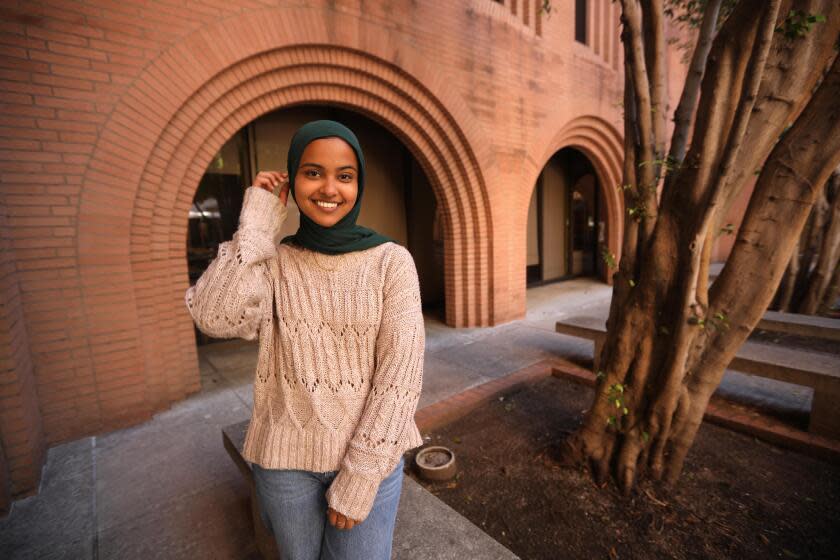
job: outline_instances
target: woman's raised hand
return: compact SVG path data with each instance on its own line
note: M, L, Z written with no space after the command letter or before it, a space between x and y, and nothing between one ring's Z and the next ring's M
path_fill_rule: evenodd
M268 191L273 194L276 187L281 184L280 191L277 193L284 207L287 203L290 188L287 172L267 171L259 171L256 176L253 185Z

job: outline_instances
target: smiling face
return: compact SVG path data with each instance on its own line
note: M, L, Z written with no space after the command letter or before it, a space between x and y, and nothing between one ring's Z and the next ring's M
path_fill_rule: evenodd
M301 156L295 179L295 201L302 212L321 227L331 227L349 213L355 204L358 192L358 162L353 148L341 138L330 137L313 140L306 146Z

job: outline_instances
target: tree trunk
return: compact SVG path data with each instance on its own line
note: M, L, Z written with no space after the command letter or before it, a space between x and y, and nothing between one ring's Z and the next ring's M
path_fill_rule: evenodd
M779 293L775 309L779 311L786 312L790 311L790 306L798 274L800 257L799 242L794 247L791 258L788 265L779 289Z
M826 187L826 199L831 201L829 210L825 212L825 223L819 245L816 264L808 279L804 297L798 311L804 314L815 314L820 304L824 299L838 262L840 258L840 189L840 171L835 171Z
M819 309L819 315L830 315L833 311L833 307L840 296L840 263L838 263L828 289Z
M752 113L766 102L762 97L765 62L779 58L770 54L772 41L782 41L775 32L781 1L742 0L721 28L709 53L691 145L684 160L674 169L656 212L643 212L626 220L625 238L608 321L608 336L601 354L596 397L580 429L567 440L567 457L588 462L599 482L612 472L626 493L646 468L653 477L676 481L711 396L727 366L771 301L818 191L812 185L821 184L840 161L840 110L835 101L840 95L840 63L831 49L821 49L822 58L813 55L813 73L834 61L830 71L790 129L778 143L743 143L751 132L773 130L777 123L753 126ZM651 176L644 173L656 145L650 116L651 92L644 66L638 6L635 0L622 0L626 65L625 115L624 189L627 202L638 200ZM700 277L707 270L707 241L714 231L716 212L741 184L732 181L743 152L765 151L750 156L765 161L730 258L711 288ZM820 44L836 38L840 29L840 10L829 0L821 2L830 16L824 27L811 29L811 40Z

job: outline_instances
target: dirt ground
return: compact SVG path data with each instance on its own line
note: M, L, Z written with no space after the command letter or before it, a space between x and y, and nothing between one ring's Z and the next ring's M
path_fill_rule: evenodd
M638 485L630 497L623 497L611 483L599 489L586 472L557 466L558 443L578 425L593 396L591 388L551 376L532 384L516 387L460 420L430 434L430 444L446 445L455 451L459 467L455 481L431 483L418 479L424 486L523 559L657 559L661 558L698 559L837 558L840 536L840 467L766 444L756 439L706 423L702 426L678 484L669 490L645 481ZM413 452L406 462L413 465Z

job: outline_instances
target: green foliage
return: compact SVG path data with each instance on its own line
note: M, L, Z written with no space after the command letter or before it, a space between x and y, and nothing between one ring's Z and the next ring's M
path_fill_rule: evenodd
M719 330L724 331L729 329L729 320L727 315L721 311L717 311L709 321L709 323Z
M734 225L731 223L727 223L726 225L720 228L719 235L730 235L734 233Z
M709 0L665 0L664 13L679 27L693 30L699 28ZM719 11L716 29L720 29L733 10L739 0L723 0ZM682 43L676 36L668 40L669 44L678 43L677 48L683 52L683 63L688 64L695 45L693 38Z
M607 425L616 426L621 432L622 428L622 418L630 413L626 405L624 399L625 392L628 387L620 383L616 383L611 385L610 385L607 396L608 402L614 405L616 410L614 415L610 415L607 419Z
M680 26L687 26L690 28L697 28L701 24L708 0L666 0L664 10L665 14ZM720 10L718 21L718 28L729 15L739 0L723 0Z
M689 324L693 324L698 326L702 329L704 329L708 326L716 328L717 330L724 331L729 329L729 317L722 311L718 311L710 318L703 318L696 315L692 315L688 319Z
M550 15L552 7L552 0L542 0L542 4L539 10L547 15Z
M696 315L691 315L688 319L688 323L691 324L699 326L701 329L705 329L706 323L705 319L700 317Z
M794 39L804 37L810 31L812 24L826 22L825 16L820 14L809 14L801 10L790 10L782 25L775 28L775 32L782 32L787 39Z
M627 208L628 215L638 221L646 217L645 206L641 204Z
M602 258L609 269L614 270L618 268L618 267L615 255L611 252L609 250L606 246L602 246L601 251Z
M665 169L670 171L670 170L678 168L680 166L680 162L674 158L668 155L664 158L655 158L652 160L647 160L639 162L638 167L642 167L649 164L658 165Z

